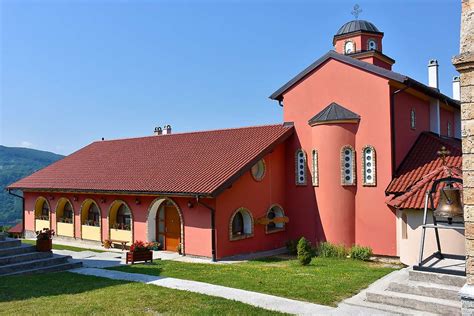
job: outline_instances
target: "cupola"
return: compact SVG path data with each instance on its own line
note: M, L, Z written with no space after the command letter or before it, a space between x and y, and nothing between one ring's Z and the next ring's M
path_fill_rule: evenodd
M360 60L391 70L391 67L395 61L382 53L382 41L384 34L371 22L363 20L354 20L343 24L334 36L333 43L335 51L341 54L349 55Z

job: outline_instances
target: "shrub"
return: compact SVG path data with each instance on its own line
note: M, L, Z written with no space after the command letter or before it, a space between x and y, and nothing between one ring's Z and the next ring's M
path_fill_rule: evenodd
M305 239L307 238L302 237L299 241L297 247L297 256L299 261L301 265L308 265L311 261L312 257L312 253L311 244L310 242Z
M298 241L297 239L295 240L289 240L285 243L287 250L290 255L297 255L297 249Z
M350 257L353 259L366 261L370 260L370 258L372 255L372 249L369 247L365 247L357 245L354 245L350 250Z
M317 255L321 257L343 258L347 257L347 250L344 245L338 245L327 242L323 242L321 243L320 243L317 249Z

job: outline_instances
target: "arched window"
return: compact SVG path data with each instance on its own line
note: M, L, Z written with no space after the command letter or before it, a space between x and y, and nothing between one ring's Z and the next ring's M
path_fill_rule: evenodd
M49 206L48 202L43 198L39 198L36 203L35 210L35 219L40 220L49 220L50 209Z
M375 40L371 39L370 39L367 44L367 49L370 50L377 50L377 44Z
M375 186L376 184L376 153L374 147L370 146L365 146L363 149L362 155L363 165L363 185L368 186Z
M410 112L410 127L411 129L415 129L416 127L416 113L414 108L412 108Z
M448 137L452 137L452 129L451 122L448 121L447 124L447 135Z
M88 210L87 215L87 219L85 223L86 225L90 226L94 226L99 227L100 225L100 212L96 204L95 203L91 203Z
M253 219L251 213L247 209L243 208L239 208L233 215L231 218L230 233L230 240L235 240L247 238L253 236Z
M121 204L117 211L116 219L115 228L123 230L131 230L131 212L129 208L125 204Z
M296 151L295 158L295 175L296 185L306 185L306 156L305 152L301 149L300 149Z
M346 54L350 54L355 52L355 44L351 41L347 41L344 46L344 53Z
M341 148L341 184L345 186L355 185L355 157L354 149L348 145Z
M252 177L257 181L261 181L263 178L265 174L265 163L264 159L260 159L253 167L252 165L251 171Z
M73 223L73 211L72 206L69 201L66 201L64 207L62 216L60 219L61 222L66 223Z
M281 219L284 217L284 213L282 208L278 205L275 205L271 206L267 213L267 218L270 222L266 225L266 231L267 233L284 230L285 224Z
M318 154L317 150L314 149L312 152L312 182L313 186L319 186L319 180L318 161Z

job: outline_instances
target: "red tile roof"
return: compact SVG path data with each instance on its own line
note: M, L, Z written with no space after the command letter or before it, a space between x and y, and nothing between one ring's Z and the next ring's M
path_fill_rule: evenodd
M18 234L23 232L23 227L22 222L21 222L17 224L8 230L8 233L16 233Z
M396 175L387 188L386 193L390 196L387 202L390 205L399 208L424 208L424 197L427 190L431 188L433 181L448 176L448 169L450 169L454 177L462 178L462 159L461 142L459 139L443 137L429 132L423 132L419 137L406 157L398 169ZM437 153L443 145L452 153L446 159L447 168L443 166L442 160ZM435 196L435 203L437 203L438 196Z
M87 191L135 193L146 192L173 194L184 194L217 195L234 181L260 159L289 137L294 132L291 124L262 126L176 134L95 142L57 162L39 171L8 186L9 189L27 189Z

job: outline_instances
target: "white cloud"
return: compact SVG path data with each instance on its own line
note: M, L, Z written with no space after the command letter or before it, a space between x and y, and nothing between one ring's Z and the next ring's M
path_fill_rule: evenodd
M26 141L22 141L20 144L21 147L32 148L33 146L34 145L30 142Z

